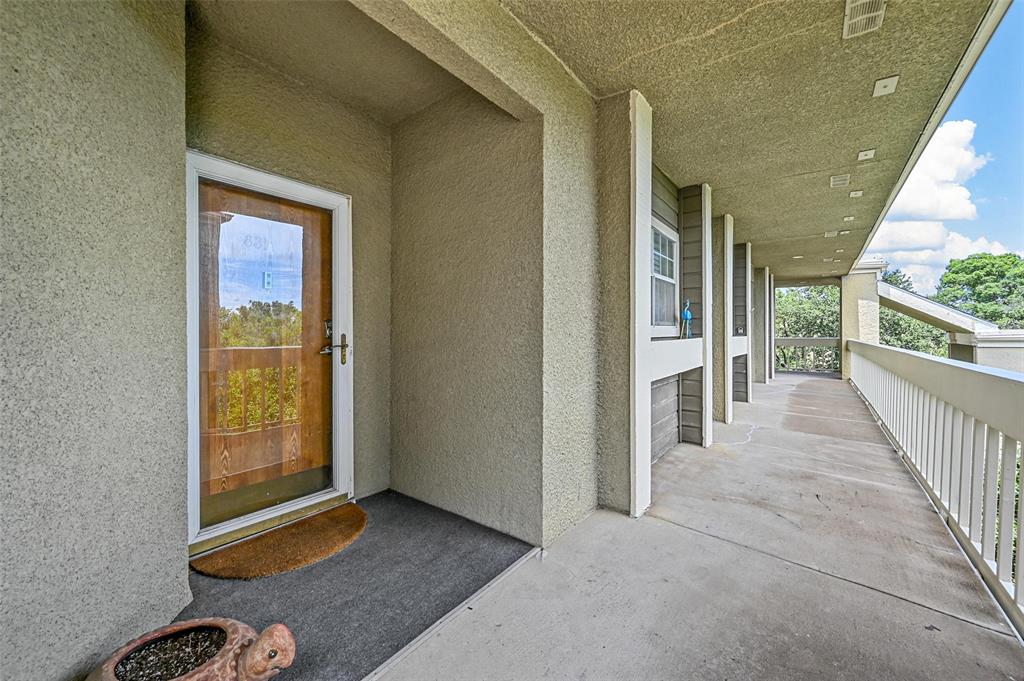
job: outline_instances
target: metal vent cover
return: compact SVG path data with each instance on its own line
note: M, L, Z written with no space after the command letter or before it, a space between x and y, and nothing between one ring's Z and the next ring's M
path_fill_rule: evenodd
M851 174L844 174L840 175L835 175L830 177L830 187L833 188L841 187L845 187L850 185L851 178Z
M887 0L846 0L843 28L843 39L857 37L881 27L886 7Z

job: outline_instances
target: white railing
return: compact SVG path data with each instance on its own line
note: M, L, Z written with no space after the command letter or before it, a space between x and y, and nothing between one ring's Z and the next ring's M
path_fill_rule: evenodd
M1020 535L1024 522L1024 504L1018 500L1022 482L1020 442L1024 439L1024 374L970 364L850 339L851 381L873 411L926 491L1019 633L1024 634L1024 541Z

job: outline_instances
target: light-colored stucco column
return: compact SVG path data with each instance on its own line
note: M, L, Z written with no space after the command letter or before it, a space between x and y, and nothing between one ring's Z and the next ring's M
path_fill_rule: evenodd
M753 269L752 286L751 319L750 337L751 363L750 368L753 382L762 383L767 383L769 379L769 369L768 364L770 348L770 330L769 325L771 318L768 308L770 302L769 289L769 267Z
M775 275L769 271L768 274L768 318L767 322L769 335L768 340L767 375L769 381L775 379L775 340L776 336L775 331L776 307L775 282Z
M598 104L597 147L598 173L599 253L601 272L600 309L600 399L604 413L598 424L598 505L640 516L650 504L651 417L650 369L645 363L650 357L650 223L652 188L652 109L640 93L635 90L601 100Z
M851 364L850 352L847 347L847 341L852 339L875 343L879 342L879 301L877 287L877 282L885 266L885 262L873 262L859 265L847 275L842 277L841 290L841 319L842 377L847 380L850 376Z
M728 423L732 422L732 363L730 353L730 343L732 335L733 291L733 262L734 254L733 217L726 213L723 217L714 218L712 226L712 270L714 297L712 320L714 330L713 343L713 367L712 371L713 413L714 419Z
M0 177L4 189L3 254L5 318L0 343L4 366L0 402L5 428L0 486L3 490L3 528L7 549L1 553L0 641L5 653L3 679L79 679L120 643L168 622L190 601L187 546L185 207L185 7L182 1L154 3L0 3L5 126ZM132 140L145 120L145 141Z

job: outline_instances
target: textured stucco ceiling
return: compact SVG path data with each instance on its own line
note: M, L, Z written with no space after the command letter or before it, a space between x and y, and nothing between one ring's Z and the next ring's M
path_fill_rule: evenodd
M752 241L755 266L770 266L780 277L797 278L845 274L853 263L989 5L988 0L889 0L882 28L854 39L842 40L843 0L718 0L696 1L604 0L501 0L502 4L544 42L599 98L635 88L646 97L654 109L654 152L657 165L679 186L705 182L712 186L714 212L734 215L736 240ZM874 80L899 74L897 93L873 99ZM852 173L851 187L829 189L829 175ZM858 164L857 152L876 148L875 160ZM824 231L852 229L848 236L823 238ZM850 199L849 190L863 189L864 198ZM839 264L822 262L824 257L839 257Z
M205 32L243 53L295 79L318 89L389 126L466 86L461 82L346 1L262 2L242 2L235 0L195 0L189 4L190 28Z

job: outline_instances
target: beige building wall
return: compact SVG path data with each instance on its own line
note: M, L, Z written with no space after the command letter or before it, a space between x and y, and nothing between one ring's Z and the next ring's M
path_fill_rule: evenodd
M544 362L542 121L518 121L470 90L435 104L395 126L393 137L394 195L392 261L392 488L534 544L543 542L542 514Z
M0 641L4 679L64 679L80 677L128 638L169 622L191 598L187 580L185 345L185 47L183 3L35 2L0 2L0 86L4 125L0 170L3 209L1 231L4 320L0 337L0 407L4 465L0 469L3 538L0 556Z
M630 401L631 303L630 299L631 281L630 255L631 251L631 148L630 91L598 101L597 151L601 281L600 298L600 399L598 479L598 505L627 513L630 509Z
M190 31L188 50L187 97L187 141L190 148L352 196L354 327L352 331L354 388L354 477L356 497L362 497L389 487L391 212L391 132L382 125L307 86L283 76L223 44Z
M597 504L598 379L598 309L599 297L596 138L596 106L592 96L545 47L536 41L511 14L495 2L439 3L428 0L410 0L406 3L386 3L375 0L354 0L360 9L508 112L523 119L539 115L543 118L543 531L545 545L587 515Z
M979 365L1024 373L1024 349L1019 344L1014 347L985 346L980 345L975 348L975 361Z
M841 334L842 356L842 378L849 379L851 370L851 356L845 342L851 339L874 343L879 343L879 305L877 289L878 269L859 270L855 270L841 279Z

